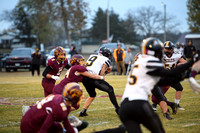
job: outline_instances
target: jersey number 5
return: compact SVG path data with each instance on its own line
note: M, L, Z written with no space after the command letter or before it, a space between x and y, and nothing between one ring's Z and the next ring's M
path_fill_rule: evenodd
M136 83L137 79L137 77L135 75L131 75L130 78L129 84L132 85L134 85Z

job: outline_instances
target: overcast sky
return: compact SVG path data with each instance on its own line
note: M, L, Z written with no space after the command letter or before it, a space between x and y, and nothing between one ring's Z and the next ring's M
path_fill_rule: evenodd
M177 21L181 24L180 27L181 30L179 31L183 32L188 31L187 18L187 8L186 3L187 5L187 0L138 0L140 1L136 0L85 0L89 5L91 12L88 17L89 18L88 22L91 23L92 21L91 19L94 17L95 13L98 9L98 7L100 7L104 10L106 10L109 4L109 9L115 10L113 11L121 16L119 17L121 18L125 18L126 15L129 10L136 10L144 6L146 7L151 6L153 6L158 10L162 12L164 12L164 8L161 3L163 3L162 2L166 4L166 10L167 14L173 15L176 16ZM4 10L11 10L15 7L19 0L0 0L0 14L2 14ZM4 29L8 29L9 28L11 24L10 23L5 21L1 21L0 24L0 34ZM87 25L90 26L90 24Z

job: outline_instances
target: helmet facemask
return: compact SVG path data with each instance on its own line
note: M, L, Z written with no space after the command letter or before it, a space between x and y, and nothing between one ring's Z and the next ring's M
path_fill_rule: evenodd
M164 48L164 52L166 56L170 58L173 54L173 48Z
M59 62L67 60L66 59L66 53L59 53L57 59Z
M66 59L66 53L63 47L56 47L55 52L54 50L54 55L57 61L60 62L67 60Z

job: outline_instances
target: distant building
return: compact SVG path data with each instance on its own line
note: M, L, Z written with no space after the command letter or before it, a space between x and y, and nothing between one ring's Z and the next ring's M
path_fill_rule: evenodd
M200 50L200 33L196 34L188 34L185 36L185 40L187 44L188 40L192 40L192 44L195 46L196 50Z
M12 45L15 38L16 37L12 34L4 33L5 34L1 34L0 37L0 48L11 48L11 44Z

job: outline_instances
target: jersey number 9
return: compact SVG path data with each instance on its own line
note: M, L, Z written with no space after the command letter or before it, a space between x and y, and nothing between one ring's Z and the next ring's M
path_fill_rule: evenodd
M92 66L93 62L97 59L97 56L93 56L87 60L87 66Z

